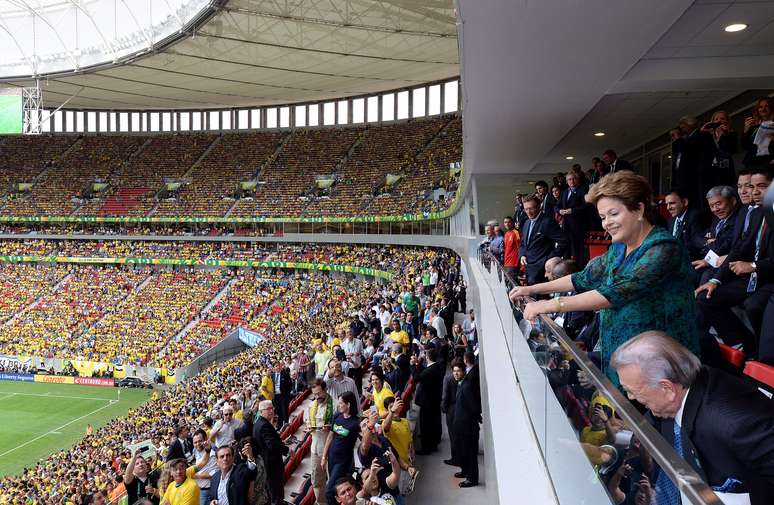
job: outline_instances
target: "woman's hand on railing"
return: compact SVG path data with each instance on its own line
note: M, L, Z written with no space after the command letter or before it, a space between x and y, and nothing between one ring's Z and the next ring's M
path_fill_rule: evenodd
M523 310L523 317L531 323L535 322L539 315L552 312L556 304L553 300L541 300L531 302L526 305Z
M520 297L529 296L533 294L532 287L530 286L515 286L509 293L510 300L515 303L517 302Z

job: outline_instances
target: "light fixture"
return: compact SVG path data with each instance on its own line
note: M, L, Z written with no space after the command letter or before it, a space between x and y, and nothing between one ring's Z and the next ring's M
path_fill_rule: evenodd
M725 31L730 33L737 32L745 30L748 26L747 24L741 23L734 23L736 24L731 24L726 26L724 29Z
M572 156L566 156L566 158L564 159L568 160L572 160L575 158Z
M602 137L605 136L605 133L600 131L594 133L594 136L598 137Z

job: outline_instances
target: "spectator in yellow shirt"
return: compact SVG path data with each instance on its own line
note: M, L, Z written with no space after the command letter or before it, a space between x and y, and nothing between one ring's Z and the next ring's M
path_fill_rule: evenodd
M197 470L195 466L188 466L185 459L180 458L171 462L170 467L171 474L173 481L169 483L160 505L200 505L200 490L196 482L193 477Z
M370 395L374 404L377 408L378 413L380 418L384 418L387 414L387 410L385 406L385 400L394 396L389 384L385 382L383 371L379 368L374 368L370 374L370 381L373 389Z
M401 329L400 325L400 321L397 319L393 319L392 323L392 332L388 336L393 342L398 343L402 345L404 349L410 348L411 344L410 338L407 332Z

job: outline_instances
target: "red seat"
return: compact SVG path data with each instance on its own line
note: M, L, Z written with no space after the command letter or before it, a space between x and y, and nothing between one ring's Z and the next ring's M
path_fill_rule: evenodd
M724 344L719 344L721 356L727 361L732 364L738 368L741 368L745 361L745 356L743 352Z
M756 361L748 361L745 366L744 373L755 380L772 388L774 388L774 366L767 365Z

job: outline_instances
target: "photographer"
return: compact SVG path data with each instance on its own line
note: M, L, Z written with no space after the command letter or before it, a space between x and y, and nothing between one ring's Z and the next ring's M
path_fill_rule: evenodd
M744 127L744 131L742 137L742 147L746 152L743 163L747 169L769 164L773 158L772 153L771 134L766 135L764 131L758 132L763 127L770 127L774 114L770 97L766 97L758 100L756 105L752 112L751 116L745 118Z
M702 158L700 171L703 172L701 193L705 194L710 188L721 185L733 185L736 181L736 173L734 165L733 156L738 151L738 139L735 131L731 128L728 113L721 110L713 113L711 121L703 125L700 131L702 135L704 152Z
M235 465L235 449L231 446L220 447L217 451L217 463L219 470L211 478L210 488L207 494L207 503L211 505L248 505L251 485L257 474L257 467L255 462L253 449L249 437L238 442L240 454L245 461Z
M156 505L158 505L160 496L157 486L157 482L159 476L157 471L149 472L149 466L147 461L143 455L143 447L136 449L126 468L124 475L124 482L127 492L129 503L133 503L142 498L148 498Z

